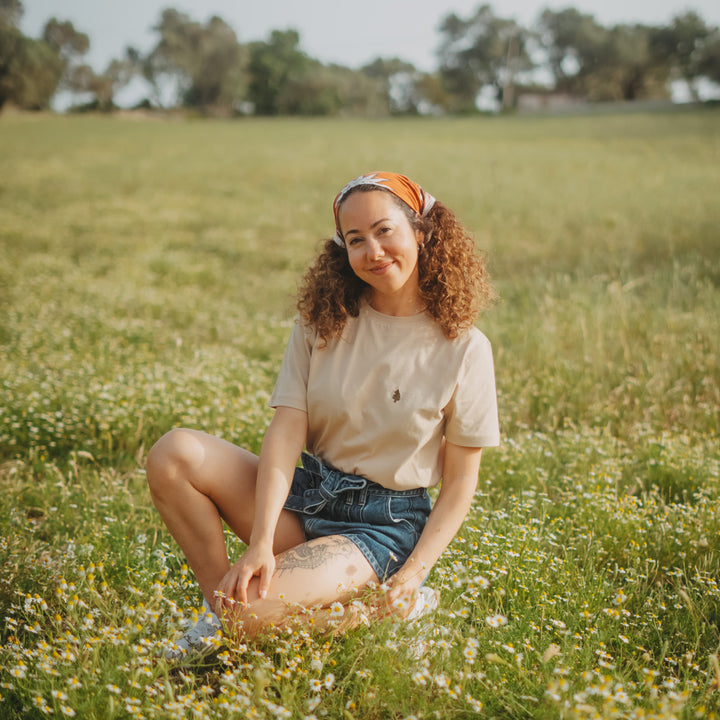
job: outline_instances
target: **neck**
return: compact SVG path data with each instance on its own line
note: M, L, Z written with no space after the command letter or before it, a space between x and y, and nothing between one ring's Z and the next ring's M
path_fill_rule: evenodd
M380 313L391 316L412 316L425 311L426 305L422 298L418 295L414 295L407 297L400 296L396 297L379 296L376 292L368 297L368 301L371 307Z

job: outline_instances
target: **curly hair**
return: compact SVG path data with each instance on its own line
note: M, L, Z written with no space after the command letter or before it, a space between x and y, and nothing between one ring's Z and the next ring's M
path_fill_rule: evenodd
M427 216L420 217L404 202L386 190L375 187L360 186L351 192L387 192L406 215L413 228L424 233L425 239L419 248L418 262L420 295L426 306L426 312L438 322L447 338L452 339L471 327L482 309L494 299L494 293L486 267L485 257L477 252L472 237L449 208L437 200ZM369 285L356 276L350 265L346 249L331 239L325 241L321 253L303 276L297 296L297 309L304 322L314 326L324 344L342 334L348 317L358 317L362 298Z

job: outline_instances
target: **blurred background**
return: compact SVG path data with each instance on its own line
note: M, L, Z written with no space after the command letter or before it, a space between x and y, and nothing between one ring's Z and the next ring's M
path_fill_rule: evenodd
M720 4L711 0L697 0L690 6L676 2L578 0L573 4L523 0L504 2L500 8L470 0L405 2L373 0L360 4L318 0L308 3L278 0L260 3L187 0L170 5L162 0L132 0L122 3L99 3L86 0L0 0L0 108L67 111L134 109L150 111L184 110L211 116L260 115L362 116L470 114L480 112L574 112L620 103L649 107L720 99Z

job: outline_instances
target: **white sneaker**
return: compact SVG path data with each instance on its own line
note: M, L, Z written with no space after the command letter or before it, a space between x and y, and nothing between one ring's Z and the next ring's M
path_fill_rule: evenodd
M221 634L222 626L217 616L205 599L203 605L204 613L197 622L188 629L181 638L176 641L171 648L166 648L165 657L170 660L177 660L182 658L192 651L202 654L218 646L217 642L211 640Z
M439 591L426 586L421 586L418 590L415 604L405 619L408 621L416 621L421 617L432 612L437 609L439 602Z

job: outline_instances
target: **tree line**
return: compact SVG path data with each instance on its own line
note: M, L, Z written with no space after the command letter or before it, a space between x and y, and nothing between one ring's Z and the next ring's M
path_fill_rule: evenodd
M489 90L503 107L511 110L523 92L560 93L588 101L669 99L672 81L684 81L693 100L699 98L698 85L703 78L720 84L720 32L691 10L677 15L666 25L620 24L608 27L576 9L544 10L530 28L498 15L485 3L465 18L451 12L440 22L436 71L424 72L398 57L380 57L359 69L321 62L303 51L297 30L273 30L266 40L240 43L233 28L217 15L203 24L172 8L165 9L153 29L158 40L146 54L131 46L99 72L84 61L91 39L71 22L49 18L40 38L25 37L18 27L23 11L22 0L0 0L0 109L6 102L27 110L46 110L58 91L67 91L90 100L79 108L112 111L117 94L135 78L143 78L150 90L142 105L156 108L185 107L209 114L304 115L377 115L476 112L479 92ZM536 81L540 70L545 79Z

